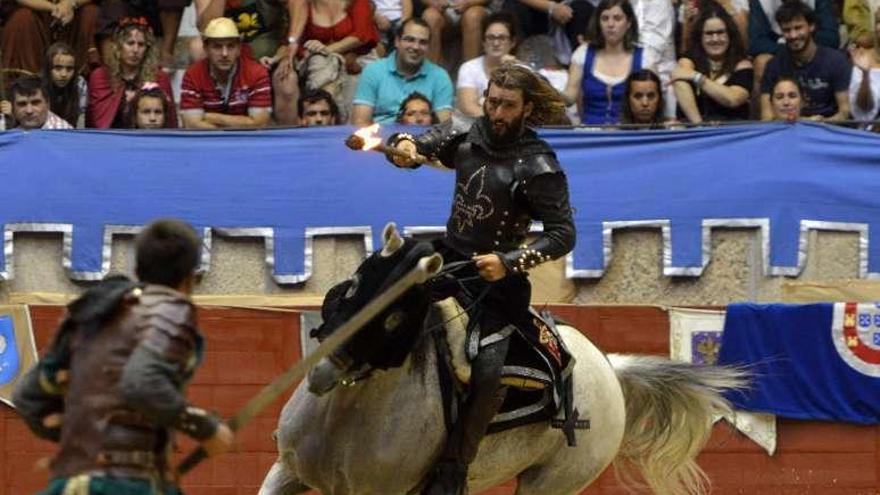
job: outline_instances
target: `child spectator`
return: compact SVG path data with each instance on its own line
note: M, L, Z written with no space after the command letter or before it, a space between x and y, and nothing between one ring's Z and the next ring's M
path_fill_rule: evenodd
M77 75L75 54L73 50L67 43L57 42L49 46L46 53L42 76L47 90L49 103L51 111L68 122L72 127L77 127L80 116L85 114L87 102L87 84L83 77Z
M170 103L161 89L156 83L146 83L137 94L130 104L128 121L131 123L131 127L137 129L157 129L164 128L166 123L166 118L170 113Z
M317 89L307 91L299 98L298 105L300 125L307 127L339 125L340 121L339 109L332 96L324 90Z

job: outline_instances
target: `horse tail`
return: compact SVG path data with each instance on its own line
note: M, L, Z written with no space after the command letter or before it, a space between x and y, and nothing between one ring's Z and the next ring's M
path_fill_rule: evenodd
M626 484L636 484L634 473L639 472L647 485L658 495L704 494L710 481L695 459L710 437L715 419L718 415L732 412L731 406L721 393L726 390L745 388L748 382L748 372L738 368L714 366L697 366L652 356L608 355L609 359L616 373L624 393L626 416L625 431L620 450L614 462L619 478Z

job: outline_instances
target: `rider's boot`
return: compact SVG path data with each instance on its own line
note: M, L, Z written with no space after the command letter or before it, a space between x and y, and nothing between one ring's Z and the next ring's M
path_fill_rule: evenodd
M482 349L471 363L472 367L470 390L459 417L451 432L442 456L423 491L423 495L466 495L467 468L476 456L480 443L490 423L500 408L506 395L506 388L500 386L501 373L507 353L509 342L507 338Z

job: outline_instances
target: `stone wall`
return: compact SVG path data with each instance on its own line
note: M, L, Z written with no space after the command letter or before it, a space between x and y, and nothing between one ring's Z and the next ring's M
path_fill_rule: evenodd
M701 277L667 277L662 272L662 241L660 231L655 229L617 230L613 237L613 254L603 278L571 281L564 279L564 263L559 261L542 266L533 273L534 303L567 302L591 304L721 305L741 300L770 301L780 300L782 282L793 278L764 275L761 239L756 229L714 229L712 237L711 259ZM265 249L261 238L231 238L214 235L211 266L197 290L198 295L268 295L319 296L335 283L349 276L364 254L362 239L354 236L320 237L315 240L314 274L304 285L280 286L275 283L265 262ZM69 280L62 266L62 240L61 235L18 233L14 235L13 279L0 283L0 302L6 302L16 293L33 293L76 294L87 285ZM858 234L820 231L810 231L807 262L797 281L833 281L858 278L859 262ZM132 237L115 237L111 270L131 273L133 264Z

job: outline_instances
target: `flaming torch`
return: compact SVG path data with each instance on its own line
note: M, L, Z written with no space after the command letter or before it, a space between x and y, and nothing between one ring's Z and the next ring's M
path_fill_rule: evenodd
M360 129L346 139L345 143L351 150L372 151L383 153L390 158L397 157L407 159L413 158L406 152L393 147L389 147L385 146L379 134L379 124L373 124L373 125ZM427 161L423 156L417 155L415 161L417 163L423 163Z

